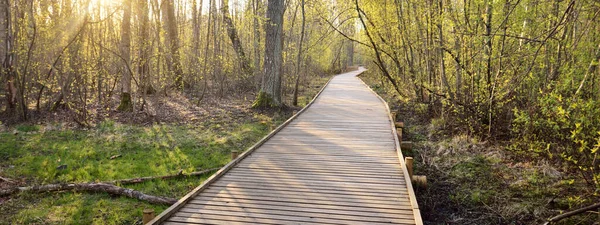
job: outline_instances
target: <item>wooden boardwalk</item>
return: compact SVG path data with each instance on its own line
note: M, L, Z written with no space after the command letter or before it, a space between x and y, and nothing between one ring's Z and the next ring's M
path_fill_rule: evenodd
M339 75L333 78L310 105L218 172L197 188L153 220L151 224L422 224L416 200L404 166L395 131L386 103L356 77L363 70Z

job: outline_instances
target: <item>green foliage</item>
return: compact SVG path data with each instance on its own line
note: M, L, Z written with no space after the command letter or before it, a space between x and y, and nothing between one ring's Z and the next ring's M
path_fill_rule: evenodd
M590 99L574 98L565 98L559 93L553 92L549 94L541 95L537 100L538 104L527 110L514 109L515 118L513 122L513 131L517 139L511 148L518 151L527 149L526 153L536 156L543 156L551 160L560 162L568 168L576 169L582 172L589 183L595 184L596 189L600 188L600 166L595 162L600 145L600 102Z

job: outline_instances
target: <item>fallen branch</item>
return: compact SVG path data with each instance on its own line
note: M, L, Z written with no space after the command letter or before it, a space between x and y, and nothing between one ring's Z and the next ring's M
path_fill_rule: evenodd
M582 208L569 212L553 217L548 220L549 221L543 224L546 225L557 222L563 219L576 215L600 208L600 203L598 203Z
M220 169L220 167L218 168L213 168L200 171L193 172L188 174L184 174L183 171L179 171L177 174L162 176L158 176L144 177L138 178L124 179L105 182L103 183L118 184L135 184L140 183L151 180L158 180L175 178L186 177L198 176L203 175L207 173L215 171Z
M104 182L96 183L79 183L57 184L42 185L23 187L16 187L0 190L0 196L7 196L22 192L27 192L38 193L60 191L76 191L97 192L101 192L134 198L156 204L173 205L178 199L148 195L135 190L117 186L114 184L136 184L151 180L176 178L183 177L199 176L219 169L221 168L212 168L187 174L184 174L183 171L179 171L179 173L171 175L146 177L128 179L124 179Z
M13 181L7 178L1 177L0 175L0 180L1 180L8 183L15 183Z
M80 183L78 184L55 184L35 186L25 187L17 187L9 189L0 190L0 196L10 195L22 192L29 192L38 193L60 191L76 191L99 192L139 199L140 200L155 204L173 205L177 200L177 199L165 197L161 197L144 194L142 192L131 189L119 187L112 184L104 183Z

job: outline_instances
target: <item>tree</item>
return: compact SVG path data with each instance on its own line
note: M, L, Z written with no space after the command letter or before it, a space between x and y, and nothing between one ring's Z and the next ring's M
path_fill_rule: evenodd
M15 77L13 67L13 43L11 23L11 9L10 0L0 0L0 61L1 65L0 70L0 76L5 80L6 84L7 111L14 111L16 108L16 104L17 92L15 84Z
M248 77L252 75L252 68L250 62L245 53L241 42L234 24L233 23L231 16L229 12L229 0L223 0L221 10L223 14L223 19L227 28L227 33L232 43L233 47L235 51L244 75Z
M302 24L300 35L300 39L299 41L298 48L297 61L295 75L296 73L296 80L294 86L292 105L297 106L298 102L298 92L300 77L300 71L303 66L301 62L302 62L302 56L303 46L305 31L305 0L301 0L301 4Z
M133 105L131 97L131 81L133 74L131 74L130 66L131 58L131 22L132 4L132 0L124 0L124 9L123 18L121 30L121 56L123 59L125 65L124 66L123 75L121 81L121 99L120 104L118 108L119 111L133 111Z
M174 1L170 0L163 1L162 8L163 12L162 16L164 21L163 26L166 33L165 44L169 50L169 54L166 58L168 68L175 78L174 86L179 89L183 89L183 70L180 59L179 42L179 38L176 18L175 13Z
M261 89L254 102L253 107L279 107L283 105L281 94L282 63L283 61L283 17L285 10L285 5L284 1L278 0L269 0L268 2L266 28L265 49L263 76L262 80Z

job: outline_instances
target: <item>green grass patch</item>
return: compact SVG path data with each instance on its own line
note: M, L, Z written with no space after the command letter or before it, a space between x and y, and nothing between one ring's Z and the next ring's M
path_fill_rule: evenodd
M15 128L23 132L16 135L6 132L0 133L0 172L3 177L24 181L31 185L35 184L95 182L138 177L174 174L180 171L189 172L222 166L230 160L230 151L235 150L245 150L269 132L271 127L282 122L262 115L257 115L253 122L224 127L207 124L200 126L155 125L146 127L119 124L112 121L106 121L98 125L96 129L85 131L81 130L45 131L38 127L20 126ZM0 224L124 224L141 223L141 210L148 207L155 208L157 215L167 206L156 206L135 200L103 194L75 193L47 193L45 194L21 194L0 205ZM125 186L149 194L177 198L181 197L197 186L211 174L201 177L153 181ZM111 160L116 154L121 156Z

